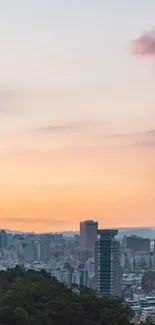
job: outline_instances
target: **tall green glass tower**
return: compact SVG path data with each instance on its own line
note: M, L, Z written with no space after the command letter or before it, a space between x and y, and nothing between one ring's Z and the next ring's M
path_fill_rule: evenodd
M99 295L108 297L111 296L122 297L122 276L120 258L120 243L116 240L115 236L118 234L118 230L98 230L99 239L95 244L95 272L96 288Z

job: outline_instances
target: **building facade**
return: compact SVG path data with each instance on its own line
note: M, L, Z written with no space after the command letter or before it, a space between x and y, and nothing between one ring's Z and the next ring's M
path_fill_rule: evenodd
M119 242L115 239L115 235L119 232L116 230L98 230L99 238L95 244L95 276L96 290L100 296L113 296L122 297L122 273L121 269L120 250L120 246Z
M155 272L151 271L147 271L145 272L144 273L144 274L142 278L142 290L145 292L149 293L151 291L155 290Z
M80 225L80 249L83 250L90 250L94 248L94 245L97 239L98 222L94 222L93 220L86 220L88 221L81 222Z
M125 250L125 252L129 250L135 253L138 252L145 252L149 253L150 251L150 239L146 238L139 237L134 235L130 236L125 236L123 240L124 252Z

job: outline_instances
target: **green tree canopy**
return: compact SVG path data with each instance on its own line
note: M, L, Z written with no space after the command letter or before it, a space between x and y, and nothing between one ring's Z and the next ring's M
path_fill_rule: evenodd
M14 269L10 269L5 272L3 271L0 272L0 324L3 325L130 325L134 315L130 307L125 302L115 298L99 298L93 290L82 287L77 290L69 289L63 284L59 282L44 271L38 272L32 270L26 271L23 268L17 267Z

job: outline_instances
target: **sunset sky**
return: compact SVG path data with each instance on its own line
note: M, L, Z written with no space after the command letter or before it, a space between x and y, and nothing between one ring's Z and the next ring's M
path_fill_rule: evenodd
M148 226L155 225L155 78L155 55L137 56L132 51L132 42L155 26L155 0L21 0L0 0L0 20L1 24L0 35L0 142L0 228L29 231L46 231L79 230L79 221L89 219L98 220L101 227Z

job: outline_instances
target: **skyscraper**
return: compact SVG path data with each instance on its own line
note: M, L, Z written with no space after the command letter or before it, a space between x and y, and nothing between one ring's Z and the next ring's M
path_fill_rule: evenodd
M94 245L97 239L98 222L94 222L93 220L86 220L88 221L80 222L80 246L81 250L89 250L94 248Z
M88 275L88 270L86 268L84 263L80 263L79 267L78 268L80 276L80 285L83 286L87 287L89 286Z
M138 252L145 252L149 253L150 251L150 239L146 238L139 237L135 235L131 235L133 236L125 236L123 239L123 244L124 252L129 251L129 250L135 253Z
M0 250L2 250L2 251L7 248L8 242L8 236L5 230L1 230L0 233Z
M122 297L122 277L120 257L120 246L119 241L115 240L115 236L119 232L116 230L98 230L99 238L95 244L95 276L96 288L100 296L113 296Z

